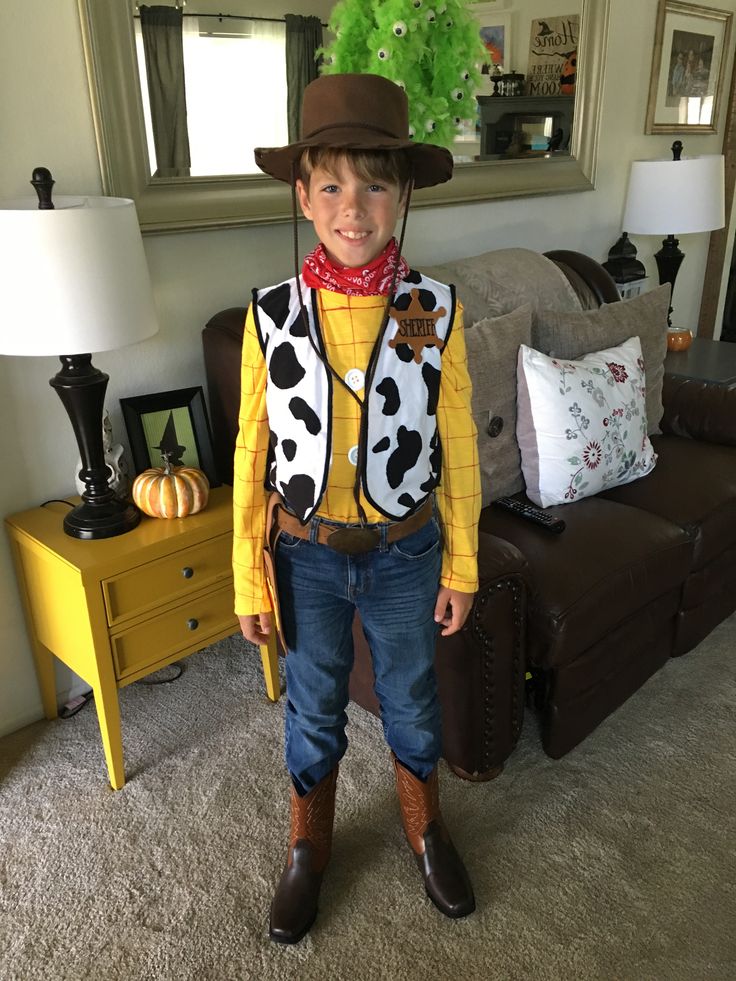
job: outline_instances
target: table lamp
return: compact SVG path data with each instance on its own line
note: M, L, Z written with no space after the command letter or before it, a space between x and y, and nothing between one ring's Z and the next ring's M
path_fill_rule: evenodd
M50 381L66 409L75 434L82 463L79 476L85 487L81 503L64 516L64 532L78 539L98 539L116 536L133 529L141 518L135 506L119 499L109 485L110 472L104 458L102 419L108 376L91 364L92 353L116 349L151 337L158 329L149 274L134 203L128 199L105 197L60 197L51 202L53 180L47 168L35 168L32 181L39 199L0 202L0 354L60 357L62 368Z
M681 159L683 143L678 140L672 144L673 160L633 161L622 226L629 234L666 235L661 248L655 255L659 273L660 284L670 283L673 292L677 274L684 257L675 234L686 234L710 231L724 227L725 221L724 156L712 155ZM671 305L667 325L671 326Z

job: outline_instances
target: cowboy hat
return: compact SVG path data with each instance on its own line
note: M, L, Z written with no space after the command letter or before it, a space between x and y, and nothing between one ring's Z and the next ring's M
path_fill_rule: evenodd
M308 147L325 146L342 149L369 150L406 150L412 164L415 188L427 187L448 181L452 177L453 159L448 149L431 144L417 143L409 138L408 101L403 88L383 77L371 74L334 74L320 76L305 87L302 104L301 140L283 147L255 149L255 160L260 169L278 180L291 184L302 153Z

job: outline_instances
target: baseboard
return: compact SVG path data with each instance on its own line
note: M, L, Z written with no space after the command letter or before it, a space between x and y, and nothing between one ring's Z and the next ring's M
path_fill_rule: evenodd
M0 723L0 738L17 731L45 718L43 709L39 702L38 706L33 709L26 709L21 713L8 719L3 719ZM56 696L56 703L59 708L72 699L87 692L91 687L88 683L69 672L70 677L74 679L74 683L69 687L62 690L58 690Z

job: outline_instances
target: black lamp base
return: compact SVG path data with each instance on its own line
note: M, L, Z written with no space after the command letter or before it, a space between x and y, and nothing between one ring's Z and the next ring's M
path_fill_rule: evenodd
M662 247L654 256L658 267L660 286L668 282L671 287L670 305L667 319L668 327L672 327L671 316L673 310L672 299L676 278L681 264L685 256L679 248L679 240L671 233L663 240Z
M50 380L50 385L56 390L67 412L75 433L82 463L79 477L85 486L81 503L64 517L63 530L72 537L88 540L108 538L131 531L140 522L140 514L135 506L119 499L109 485L110 469L105 461L102 433L102 419L108 376L91 365L91 354L61 356L62 369Z
M71 510L64 518L63 527L66 534L72 537L87 540L109 538L128 532L140 523L140 513L135 506L116 498L105 504L83 502Z

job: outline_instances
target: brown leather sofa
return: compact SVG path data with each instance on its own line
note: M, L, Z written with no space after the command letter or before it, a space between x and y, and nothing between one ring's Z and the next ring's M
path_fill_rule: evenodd
M561 757L584 738L672 657L690 651L715 625L736 609L736 391L664 378L662 434L652 438L659 460L649 476L597 496L549 509L565 518L566 532L557 536L490 505L481 513L479 556L480 588L469 620L460 634L439 640L436 661L443 715L444 757L457 774L483 780L497 774L519 738L525 708L525 668L532 674L526 687L539 714L544 748L553 757ZM231 482L239 393L239 359L245 308L232 308L214 315L202 333L218 474L224 482ZM528 298L532 290L546 290L545 276L559 277L577 310L619 300L614 282L595 261L576 252L549 252L543 276L523 276L509 293L508 305ZM367 645L356 620L356 659L350 695L368 710L378 712ZM502 250L469 260L465 289L478 317L488 300L479 271L499 257L523 266L525 250ZM444 274L463 281L463 259L446 267Z

